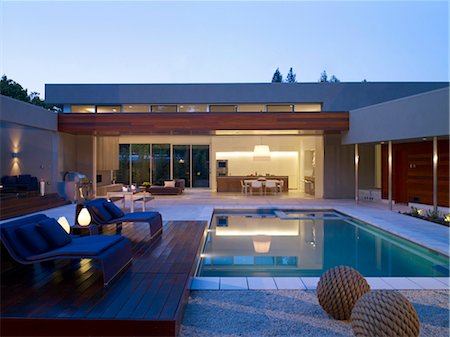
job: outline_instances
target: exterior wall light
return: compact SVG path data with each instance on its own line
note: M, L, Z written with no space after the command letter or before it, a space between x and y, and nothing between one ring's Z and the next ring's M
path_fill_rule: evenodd
M88 226L91 222L92 219L90 214L87 208L85 207L83 207L78 215L77 221L80 226Z
M18 153L16 152L12 152L11 155L12 158L18 158Z

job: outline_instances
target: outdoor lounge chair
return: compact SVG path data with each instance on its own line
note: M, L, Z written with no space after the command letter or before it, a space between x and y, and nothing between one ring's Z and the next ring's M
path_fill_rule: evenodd
M99 260L103 274L104 286L108 285L114 278L118 274L127 267L132 260L131 248L130 241L126 238L119 235L95 235L83 237L71 236L63 229L55 219L50 218L43 214L39 214L0 224L0 236L1 240L13 259L22 264L32 264L51 260L62 259L81 259L86 258Z
M104 198L99 198L78 204L76 208L76 219L78 219L78 215L82 208L86 207L91 215L94 224L100 226L112 224L116 224L117 228L117 233L120 233L121 229L121 224L124 222L145 222L149 224L151 238L154 238L162 233L162 218L160 212L131 212L126 214L118 207L113 203Z

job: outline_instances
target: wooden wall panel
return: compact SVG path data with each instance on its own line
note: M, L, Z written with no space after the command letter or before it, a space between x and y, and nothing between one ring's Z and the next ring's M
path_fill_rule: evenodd
M393 144L393 199L398 203L416 202L426 204L433 204L433 194L432 141L424 141L422 142L416 142ZM448 139L438 140L438 206L449 207L449 143ZM388 185L387 144L382 145L382 197L388 199Z
M91 134L95 132L99 134L144 133L183 132L189 133L193 131L236 130L309 130L342 131L349 130L349 112L321 112L319 113L104 113L91 114L85 113L67 113L58 115L58 131L77 134Z

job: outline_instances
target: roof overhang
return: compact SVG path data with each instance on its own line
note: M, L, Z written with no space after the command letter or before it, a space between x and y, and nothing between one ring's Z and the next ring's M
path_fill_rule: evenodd
M94 134L103 135L138 134L214 134L219 130L308 130L334 132L347 131L349 127L349 112L288 113L209 113L72 113L58 114L58 131L74 134Z

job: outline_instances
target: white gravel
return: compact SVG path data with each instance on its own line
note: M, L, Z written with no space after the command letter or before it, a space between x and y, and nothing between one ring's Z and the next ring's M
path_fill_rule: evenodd
M318 303L315 291L281 290L248 290L244 291L192 291L180 330L179 336L262 336L353 336L349 321L337 321L328 316L322 309ZM421 336L448 337L450 333L449 326L449 291L429 291L421 290L419 291L401 291L413 304L419 316L421 327Z

